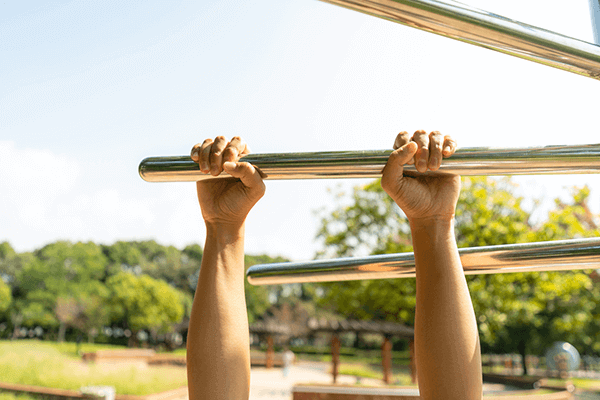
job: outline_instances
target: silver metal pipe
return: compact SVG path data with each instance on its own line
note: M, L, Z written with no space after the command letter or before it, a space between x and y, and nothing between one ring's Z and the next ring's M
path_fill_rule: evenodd
M468 148L460 149L450 158L444 159L440 168L435 174L482 175L511 175L600 173L600 144L570 146L552 146L529 148ZM392 150L380 150L378 151L358 151L257 154L241 157L241 161L249 162L261 170L269 180L295 179L352 178L379 178ZM152 157L144 159L140 164L139 169L140 176L145 180L151 182L171 182L196 181L206 179L216 179L211 175L202 173L197 163L193 162L188 155L178 157ZM407 174L416 173L414 166L406 166ZM224 173L216 178L230 177Z
M600 79L600 47L589 43L513 20L459 3L430 0L321 0L326 2L402 24L521 58L597 79Z
M600 267L600 237L590 239L581 239L467 248L458 249L465 274L469 275L522 272L553 271L583 269L596 269ZM414 253L378 255L358 258L345 258L304 262L264 264L250 267L247 272L248 281L252 284L258 285L374 279L407 278L415 276Z
M595 44L600 46L600 0L589 0L590 14L593 32Z

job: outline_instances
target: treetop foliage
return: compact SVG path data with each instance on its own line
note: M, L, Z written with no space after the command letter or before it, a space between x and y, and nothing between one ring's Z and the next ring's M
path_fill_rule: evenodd
M45 331L62 339L67 332L77 331L91 339L98 335L104 326L110 326L133 332L144 330L157 334L165 333L175 329L185 332L204 250L198 244L191 244L180 250L172 246L163 246L152 240L127 242L119 241L110 245L104 245L88 242L56 241L29 253L16 253L8 242L0 243L0 323L8 324L13 332L5 331L4 335L16 335L21 327L32 328L40 325ZM265 287L255 287L247 284L247 293L249 318L252 322L269 307L269 289ZM259 263L287 261L280 257L246 255L247 266Z

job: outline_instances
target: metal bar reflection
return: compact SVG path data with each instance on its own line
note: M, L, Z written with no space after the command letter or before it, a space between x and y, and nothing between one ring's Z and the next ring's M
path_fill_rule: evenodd
M600 238L594 238L494 246L488 246L458 249L465 275L523 272L554 271L581 269L596 269L600 267ZM247 272L248 281L255 285L356 280L402 278L415 277L414 253L402 253L400 254L377 255L359 258L345 258L304 262L264 264L250 267Z
M437 34L532 61L594 78L600 80L600 47L595 45L540 28L529 25L459 3L448 3L432 0L321 0L326 2Z
M442 173L464 175L514 175L600 173L600 144L571 146L551 146L531 148L468 148L460 149L450 158L444 160L437 174ZM371 178L380 177L391 150L353 151L331 152L258 154L245 156L240 160L248 162L259 168L269 180L296 179L351 178ZM139 169L140 176L145 180L151 182L173 182L196 181L206 179L216 179L211 175L203 174L188 155L178 157L152 157L144 159L140 164ZM415 172L414 166L406 166L407 173ZM225 173L216 178L221 178L230 176Z

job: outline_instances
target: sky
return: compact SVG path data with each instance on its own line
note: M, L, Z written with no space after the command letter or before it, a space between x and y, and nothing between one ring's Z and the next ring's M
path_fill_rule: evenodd
M57 240L86 241L109 244L119 240L153 240L180 248L193 243L203 244L206 234L192 183L147 183L136 172L140 161L147 156L188 155L193 144L218 135L244 137L254 153L380 149L390 148L398 131L437 130L453 136L461 146L518 147L599 142L598 101L600 82L313 0L235 2L231 1L9 1L0 1L0 241L7 241L18 251L30 251ZM322 245L314 239L319 225L318 210L329 210L336 205L328 189L337 188L348 191L365 180L310 180L306 181L267 181L267 195L255 206L247 220L246 253L284 256L296 261L312 259ZM471 0L470 5L592 43L593 37L587 0L557 1ZM588 184L592 191L591 206L600 213L600 178L596 175L513 178L525 199L543 199L538 218L551 206L553 197L567 197L571 186Z

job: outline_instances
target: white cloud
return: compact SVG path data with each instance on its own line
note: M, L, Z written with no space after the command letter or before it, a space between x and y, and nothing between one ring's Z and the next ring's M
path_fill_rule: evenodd
M138 237L151 226L155 218L155 200L131 197L113 188L105 187L86 189L84 182L86 174L77 161L62 155L58 155L46 150L17 148L12 142L0 142L0 234L0 240L8 240L18 251L31 250L46 243L61 239L76 240L90 240L107 243L122 237Z
M1 141L0 146L0 186L3 194L0 199L0 204L3 210L16 209L19 219L30 225L35 225L38 220L44 217L55 202L66 193L72 190L81 172L78 164L64 156L56 155L47 150L31 149L17 149L13 142Z

